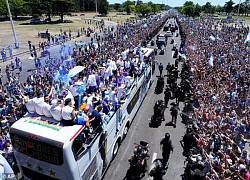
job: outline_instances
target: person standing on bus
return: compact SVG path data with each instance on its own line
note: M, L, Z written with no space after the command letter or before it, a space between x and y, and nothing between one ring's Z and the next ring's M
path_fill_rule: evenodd
M102 111L102 107L100 104L97 108L97 110L94 110L90 113L89 111L89 119L90 119L89 121L94 131L94 132L99 133L103 132L102 131L102 117L100 113Z
M70 126L74 125L74 121L76 117L77 112L76 112L72 106L73 106L72 104L72 100L69 98L68 97L65 101L64 107L62 109L62 123L66 126Z

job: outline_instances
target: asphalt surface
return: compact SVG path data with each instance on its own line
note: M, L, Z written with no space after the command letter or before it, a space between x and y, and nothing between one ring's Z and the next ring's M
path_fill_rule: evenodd
M25 82L27 78L27 76L30 72L30 71L35 69L35 64L33 60L28 60L29 55L26 56L21 58L20 58L22 62L22 71L20 74L20 78L19 78L21 82ZM85 35L75 39L70 40L72 41L67 41L65 44L66 48L70 47L69 46L70 43L71 45L71 53L72 51L74 46L75 48L75 41L79 42L82 41L86 43L89 43L94 34L92 32L91 37L86 37ZM55 57L60 58L60 49L61 45L57 45L53 46L53 45L47 50L51 53L51 57ZM105 21L105 27L109 27L113 26L116 27L117 23L109 21ZM9 60L2 63L1 62L2 68L2 73L4 74L5 72L5 66L8 64L10 64L11 60L7 59ZM49 57L47 56L43 58L40 58L43 65L45 64L45 60ZM15 63L15 56L20 57L19 54L14 54L13 57L12 61ZM15 74L19 72L19 71L20 70L16 69L12 72ZM41 54L41 51L40 51L37 49L38 58ZM103 34L104 33L100 33L99 30L96 30L96 32L102 36ZM3 80L4 84L6 80L6 76L4 75ZM96 39L94 39L94 42L96 42ZM26 54L25 51L24 54Z
M185 131L185 126L181 122L181 117L178 115L176 128L173 128L173 126L166 126L165 124L171 121L170 108L165 109L165 121L162 122L161 126L157 128L153 128L149 127L149 121L153 113L153 107L156 101L161 99L162 101L164 98L164 93L157 95L154 92L156 84L157 79L156 75L159 75L158 67L156 67L156 72L154 77L154 81L149 91L131 125L127 136L120 146L118 153L114 160L112 162L103 179L104 180L121 180L125 178L127 170L129 169L129 164L128 159L133 155L134 147L135 147L134 143L138 143L142 140L148 142L150 146L149 152L150 158L148 161L148 167L155 158L162 158L160 147L160 141L164 136L166 132L170 133L172 142L174 147L173 154L170 155L169 164L164 180L178 180L182 179L181 176L184 172L184 162L185 158L182 154L183 150L180 144L180 139L181 141ZM171 38L168 38L165 54L156 56L156 60L157 60L163 64L164 68L163 74L166 74L166 66L169 61L172 65L175 59L172 56L172 52L171 50L174 45L170 44ZM146 172L145 175L142 179L145 180L152 180ZM175 36L176 45L180 45L180 38ZM181 102L179 106L182 111L183 107L183 103ZM170 100L169 104L173 101L176 99ZM166 33L161 30L159 33ZM173 23L174 23L174 20L169 20ZM165 79L165 86L166 84L166 77ZM179 63L179 69L181 68Z

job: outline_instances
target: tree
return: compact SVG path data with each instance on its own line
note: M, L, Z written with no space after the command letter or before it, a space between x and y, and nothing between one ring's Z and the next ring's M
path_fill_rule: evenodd
M233 6L235 3L231 0L229 0L229 1L225 3L225 11L228 15L229 14L233 11Z
M150 13L151 11L152 13L152 9L151 6L149 6L145 4L141 4L137 6L136 7L136 11L137 13L141 13L143 17L144 15L145 17L145 15Z
M119 3L115 3L114 5L114 9L117 11L121 8L121 4Z
M215 11L219 13L224 12L224 8L225 7L218 5L215 7Z
M98 3L98 10L99 14L107 15L108 14L108 10L109 4L107 0L99 0Z
M202 8L203 11L208 14L214 14L216 10L214 5L213 7L210 2L207 2Z
M186 1L183 6L183 10L182 8L183 13L189 16L195 16L195 6L193 2L191 1Z
M200 14L202 11L202 7L197 3L195 6L194 12L194 16L200 16Z
M60 15L60 19L63 24L64 20L64 13L67 13L69 11L70 7L72 4L73 3L72 0L52 0L52 11L58 13Z
M10 9L15 18L17 18L18 15L22 15L21 14L23 10L24 1L22 0L11 0L9 1Z
M250 7L250 0L245 0L244 5L244 10L245 16L248 16L249 11Z
M158 12L161 10L159 5L155 4L153 4L151 5L152 11L153 13L157 13Z
M8 11L7 13L6 1L4 0L0 0L0 16L6 16L7 18Z
M129 0L128 0L123 3L123 7L124 7L127 14L130 14L131 12L131 5L135 5L133 4L135 3Z

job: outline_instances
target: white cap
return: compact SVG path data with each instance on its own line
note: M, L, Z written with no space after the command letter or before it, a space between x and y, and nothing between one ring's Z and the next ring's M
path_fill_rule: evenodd
M238 168L240 171L247 168L246 167L246 166L242 164L241 163L238 167Z
M51 103L53 105L51 106L56 106L58 101L56 100L58 99L53 99Z

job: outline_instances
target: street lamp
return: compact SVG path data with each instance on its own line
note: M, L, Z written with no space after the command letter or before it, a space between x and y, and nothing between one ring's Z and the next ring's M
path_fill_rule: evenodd
M96 16L98 11L97 4L97 0L95 0L96 8Z
M11 13L8 0L6 0L6 3L7 7L10 20L13 33L15 41L15 48L18 49L19 48L19 44L17 38L14 26L14 23L13 22Z
M237 15L237 21L239 24L239 13L241 2L241 0L239 0L238 10Z

